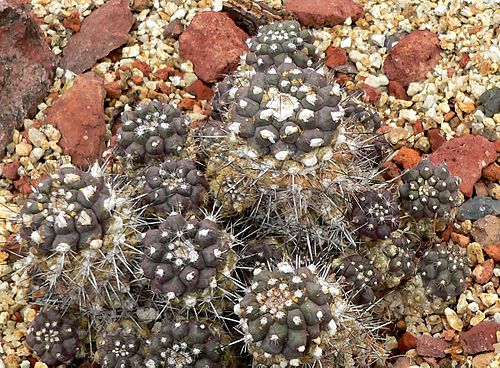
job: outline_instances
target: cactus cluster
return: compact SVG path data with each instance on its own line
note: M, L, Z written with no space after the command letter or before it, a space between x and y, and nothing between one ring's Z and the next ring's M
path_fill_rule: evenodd
M437 296L445 300L449 300L458 296L466 289L466 277L469 276L471 271L466 259L459 251L458 246L454 246L452 243L450 247L444 245L436 244L426 251L419 261L419 272L422 278L424 285L429 296Z
M259 28L258 34L247 41L250 51L245 57L246 64L255 66L257 70L263 71L274 65L275 66L288 62L292 62L302 68L314 66L318 59L316 48L313 44L315 39L309 30L302 30L298 21L289 20L291 21L276 22Z
M80 341L76 324L72 317L67 314L61 314L56 308L50 308L37 314L29 330L26 340L27 345L31 348L42 361L48 365L67 364L73 360L80 345Z
M400 222L399 215L399 209L397 203L393 201L391 192L387 190L379 191L371 190L361 194L357 199L351 214L353 223L357 225L360 234L373 239L387 239L391 233L397 230Z
M344 110L344 114L346 119L350 119L353 123L362 125L366 127L371 130L377 130L381 125L381 119L377 112L371 108L367 106L362 104L358 101L354 99L349 99L343 104Z
M101 240L106 223L109 218L112 205L109 200L110 194L102 179L80 170L70 165L64 165L59 172L51 175L40 182L33 193L29 197L21 211L22 226L20 232L21 237L25 239L29 245L41 252L74 251L92 246L97 246Z
M248 86L240 87L236 93L234 102L229 112L229 116L232 123L230 127L238 136L243 137L258 156L272 155L275 159L282 161L292 158L300 160L305 164L310 166L316 164L317 160L315 155L309 154L316 149L328 145L333 138L336 129L339 125L343 116L343 110L340 104L340 88L336 85L329 85L327 78L310 68L303 69L291 63L284 63L275 68L271 67L267 72L259 72L250 78Z
M446 164L441 164L435 165L428 160L422 160L416 167L405 172L402 177L403 184L399 188L399 192L403 208L412 216L417 219L427 218L442 217L450 213L451 210L460 204L460 199L458 189L459 183L459 178L452 176L449 171Z
M162 321L160 326L150 339L147 342L147 354L144 363L145 367L150 368L166 368L170 367L183 368L194 368L198 367L215 368L221 368L225 366L224 359L224 354L221 348L222 344L219 331L207 323L194 320L185 319L177 321L169 320Z
M172 303L179 303L193 308L201 298L211 298L219 289L235 266L234 252L231 250L232 244L231 236L219 228L216 223L208 219L201 220L194 218L186 219L180 214L173 212L163 221L157 229L148 230L142 242L144 247L144 255L141 264L145 277L151 280L151 286L154 291L163 295Z
M170 105L157 100L154 100L146 104L141 105L133 111L127 111L123 113L121 118L122 124L118 134L118 145L124 153L127 158L139 163L146 162L156 159L161 159L168 155L175 155L181 152L188 138L190 119L186 116L182 116L179 110Z
M202 194L206 191L206 181L203 173L198 170L194 162L186 159L178 159L168 158L161 165L152 166L145 171L145 182L143 192L145 193L144 202L152 206L157 214L163 215L175 212L185 213L200 206Z

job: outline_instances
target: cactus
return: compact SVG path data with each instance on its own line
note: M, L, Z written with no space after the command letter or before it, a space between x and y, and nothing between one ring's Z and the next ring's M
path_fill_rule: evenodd
M107 325L105 331L97 338L97 351L94 359L104 368L120 368L145 367L144 362L146 351L146 339L148 335L147 331L139 327L132 320L126 320L119 322L112 322Z
M151 280L151 286L154 291L165 296L171 304L183 304L188 307L194 307L198 301L214 298L236 265L235 254L231 249L232 245L231 236L221 229L212 221L208 219L199 220L194 217L186 220L182 215L173 212L160 225L158 229L149 230L143 239L144 255L141 264L145 277Z
M400 222L398 205L393 201L391 192L387 190L379 191L371 190L361 194L358 198L351 213L352 220L358 227L357 229L360 234L373 239L387 239L391 233L397 230Z
M27 344L45 364L50 365L67 364L71 362L75 356L80 344L77 327L75 322L69 314L61 314L56 308L50 308L37 314L29 330L26 340Z
M143 190L145 194L144 200L147 204L151 204L158 214L164 215L173 212L179 212L185 215L189 210L200 207L201 197L206 189L206 181L204 175L196 168L196 164L192 161L185 159L181 159L177 160L168 158L161 165L149 167L145 174L145 184Z
M412 216L417 219L439 217L449 215L451 210L460 204L460 199L458 189L459 183L459 178L451 176L446 164L433 165L429 160L422 160L416 167L405 172L402 177L403 184L399 188L399 192L403 208Z
M156 100L154 100L144 105L140 106L134 111L127 111L123 113L121 118L122 124L118 134L118 145L123 151L128 159L141 163L156 159L161 160L168 155L178 155L182 150L185 145L188 138L189 128L189 119L172 106Z
M291 20L287 21L277 22L259 28L258 34L247 41L250 51L245 57L246 64L254 66L258 71L264 71L272 66L278 66L286 62L293 62L298 66L303 68L308 67L313 67L318 60L316 47L313 44L314 38L311 32L307 30L301 30L300 24L296 21Z
M222 350L222 343L220 337L221 333L221 329L207 323L189 319L178 320L180 321L168 320L163 320L151 339L147 341L148 347L148 352L144 363L146 368L168 368L172 367L181 368L193 368L197 367L220 368L228 366L224 360L226 356Z
M335 261L338 263L337 272L338 276L343 276L349 285L354 291L353 302L360 304L371 304L375 299L375 292L379 290L381 285L381 275L379 270L373 265L373 261L360 254L352 254Z

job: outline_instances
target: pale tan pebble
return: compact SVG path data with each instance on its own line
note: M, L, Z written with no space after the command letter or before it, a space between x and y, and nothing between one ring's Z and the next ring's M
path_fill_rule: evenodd
M461 223L461 227L462 231L466 234L470 233L472 230L472 224L471 220L466 220Z
M468 305L467 300L465 294L461 294L458 300L457 305L457 313L460 314L464 314L466 311Z
M479 297L483 303L486 307L490 307L494 305L498 300L499 298L497 294L495 293L481 293L483 294L479 294Z
M500 184L496 183L492 183L488 184L488 193L492 198L496 199L500 199Z
M54 142L58 142L61 138L61 134L55 127L50 124L45 124L47 125L43 125L40 129L45 135L48 139L49 141Z
M20 368L30 368L30 366L31 366L29 361L25 360L20 363Z
M8 368L18 368L21 360L21 358L15 354L10 354L3 358L3 362L5 363L5 367Z
M48 367L45 363L41 362L36 362L34 366L34 368L48 368Z
M451 328L452 328L457 331L462 331L463 327L463 322L458 316L456 312L450 308L446 308L444 311L446 318L447 321Z
M41 147L43 143L47 141L47 137L40 130L36 128L30 128L28 131L28 137L32 144L36 147Z
M469 323L471 326L475 326L485 319L485 315L483 312L479 312L473 317L471 319Z
M420 92L421 91L423 87L422 84L421 84L417 82L413 82L409 84L407 91L408 96L413 96Z
M389 351L394 350L398 348L398 342L395 336L388 336L385 341L384 343L384 347L386 351Z
M469 261L472 265L484 263L484 256L481 244L480 244L476 242L473 242L467 245L467 256Z
M19 156L23 157L24 156L28 156L32 149L32 145L24 141L19 143L16 146L16 152Z
M407 109L403 109L399 111L399 118L404 119L410 122L415 122L418 118L417 112L413 110Z
M430 152L431 145L427 137L423 136L419 138L418 138L416 142L415 143L414 148L426 153Z

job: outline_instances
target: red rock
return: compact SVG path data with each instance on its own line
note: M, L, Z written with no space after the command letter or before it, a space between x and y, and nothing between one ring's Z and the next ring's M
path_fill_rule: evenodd
M209 83L215 82L223 76L235 70L240 60L240 56L249 50L244 40L250 37L233 22L225 13L221 13L209 11L198 14L194 17L190 24L179 38L179 49L180 55L183 59L192 61L196 75L205 82Z
M196 104L196 100L191 98L185 97L184 97L178 105L179 110L180 109L187 110L192 110L195 104Z
M14 180L18 180L19 178L18 169L20 165L20 164L19 160L14 160L14 161L10 163L6 163L3 168L3 174L1 175L7 179Z
M483 246L483 250L487 253L490 258L497 262L500 262L500 244L497 244L493 245Z
M410 358L404 357L399 357L394 364L394 368L408 368L416 365L415 364L415 363L410 360Z
M351 17L353 22L364 16L364 10L362 6L350 0L288 0L286 7L286 11L299 20L301 24L307 27L313 27L318 28L326 26L331 26L343 24L347 18Z
M419 152L414 149L406 147L402 147L397 154L392 160L401 166L406 169L410 169L414 167L421 161L421 157L419 153Z
M151 70L148 64L143 61L139 60L136 60L132 63L132 67L137 69L141 71L143 74L143 75L147 77L151 72Z
M18 192L26 196L32 193L32 188L37 186L38 184L45 176L43 176L37 179L31 179L27 176L23 176L18 180L13 182L14 186Z
M403 37L390 51L384 63L384 71L389 80L393 80L399 82L403 88L407 88L411 82L419 81L425 79L427 72L431 71L441 59L439 39L435 33L427 30L416 30Z
M471 196L475 184L481 177L483 167L493 162L497 157L494 144L481 136L467 135L469 136L458 137L444 143L434 152L429 156L429 160L435 164L444 162L448 164L449 169L452 175L460 177L462 181L459 188L467 196Z
M494 261L491 259L487 260L481 264L476 265L472 273L473 276L476 282L482 285L486 284L491 278L493 274L494 265Z
M119 98L121 95L121 91L120 82L121 81L117 80L112 82L106 83L104 84L104 88L106 92L107 96L113 99Z
M482 218L475 221L473 225L473 228L471 233L475 240L477 242L484 246L492 245L496 244L500 244L500 218L491 215L487 215Z
M432 150L435 151L443 144L446 140L441 133L440 129L438 128L433 128L428 131L428 138L431 145Z
M455 118L456 113L454 111L450 111L446 113L443 116L444 121L449 122L454 116Z
M363 99L363 101L369 103L373 104L379 100L381 95L381 91L367 84L363 83L361 87L364 92Z
M164 36L165 38L169 38L178 39L178 38L182 33L184 29L180 19L176 19L172 21L165 27L164 32Z
M191 85L186 88L186 91L195 96L197 100L205 100L209 101L211 100L214 93L211 87L204 83L200 80L195 80Z
M470 239L465 235L458 233L452 232L450 236L454 243L458 244L462 247L466 247L470 242Z
M130 9L128 0L110 0L87 16L82 23L81 28L79 32L71 36L66 46L63 50L63 56L61 61L61 65L64 69L68 69L79 75L89 69L100 59L106 56L113 50L126 43L128 38L128 34L131 28L134 23L134 19Z
M396 98L402 100L410 100L410 99L405 89L398 81L392 80L393 81L389 81L389 83L387 87L388 89L388 94L395 97Z
M46 111L46 122L54 125L61 133L61 138L60 145L64 153L69 154L72 158L72 163L85 169L100 157L105 148L104 134L105 136L104 103L106 92L103 85L103 80L92 72L88 72L79 76L75 79L72 87L68 90L50 107Z
M494 143L496 152L500 152L500 140L496 140Z
M500 324L493 321L483 321L461 335L461 343L464 353L469 354L476 354L482 352L493 351L494 349L493 344L497 343L496 336L496 332L500 330Z
M175 69L168 67L163 68L159 69L153 73L154 76L159 79L164 81L168 81L168 78L173 75L175 74Z
M423 132L424 131L422 122L421 120L417 120L413 125L412 127L415 135Z
M460 59L459 64L462 69L466 67L466 66L470 60L470 58L469 54L463 54Z
M326 51L326 55L327 57L325 61L325 65L331 68L338 66L340 66L346 64L347 60L347 55L346 51L342 48L335 47L329 46Z
M411 332L407 331L405 331L405 332L398 341L398 348L402 353L406 353L408 350L416 348L417 340L417 339Z
M66 28L70 29L74 32L79 32L81 27L80 16L79 18L79 13L76 9L70 13L70 15L66 17L63 21L63 26Z
M382 162L382 166L384 170L382 174L383 176L386 180L390 180L399 177L401 174L401 170L394 162L390 161Z
M0 1L0 158L3 157L6 145L10 142L13 129L21 127L24 117L32 118L36 113L37 107L44 99L48 92L53 79L56 65L55 56L45 42L43 34L35 20L30 14L29 6L21 0Z
M417 338L417 342L416 346L417 354L423 357L429 357L442 358L446 356L445 350L451 347L449 343L440 338L436 338L426 335L422 335Z
M487 179L493 182L497 182L500 181L500 166L495 162L487 166L483 171L483 176Z
M132 10L140 12L148 8L152 5L151 2L151 0L133 0L132 5Z

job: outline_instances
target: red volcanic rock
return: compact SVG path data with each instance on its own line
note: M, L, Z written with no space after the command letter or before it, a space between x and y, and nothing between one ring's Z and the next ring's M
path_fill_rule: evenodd
M462 181L460 185L460 189L465 195L470 197L473 191L474 185L481 177L482 173L482 169L494 161L497 157L494 144L481 136L467 135L469 136L458 137L444 143L434 152L429 157L430 161L435 164L444 162L448 164L449 169L452 175L460 177Z
M431 145L431 147L432 151L436 151L446 140L441 133L440 129L438 128L433 128L428 131L428 138Z
M21 126L23 119L27 117L32 118L36 113L37 107L44 99L47 94L53 79L56 64L54 55L44 40L44 36L35 20L31 17L28 5L20 0L2 0L0 4L0 159L3 155L6 145L10 142L13 129Z
M100 59L106 56L113 50L126 43L128 38L128 34L131 28L134 23L134 19L130 9L128 0L110 0L85 18L78 33L72 35L63 51L63 57L61 61L61 65L64 69L68 69L79 75L89 69Z
M406 147L402 147L395 157L394 156L393 161L397 163L406 169L410 169L414 167L421 161L421 157L419 153L419 152L414 149Z
M214 92L213 91L211 87L204 83L200 80L195 80L190 86L186 87L186 91L195 96L197 100L205 100L210 101L212 98Z
M346 64L347 60L347 55L346 50L342 48L329 46L325 51L326 55L325 65L331 68L338 66L340 66Z
M418 30L412 32L401 39L396 46L391 49L384 63L384 71L389 80L397 81L403 88L407 88L411 82L419 81L425 79L427 72L431 71L441 59L439 39L435 33L427 30Z
M420 356L427 357L442 358L446 356L445 350L451 347L449 343L440 338L436 338L426 335L422 335L417 338L417 342L416 346L417 354Z
M493 321L483 321L461 335L461 343L464 353L469 354L476 354L481 352L492 351L494 350L493 344L497 342L496 336L496 332L500 330L500 324Z
M6 163L3 168L3 175L6 179L15 180L19 179L18 169L20 165L19 159L18 161L17 159L10 163Z
M472 273L473 276L476 283L483 285L487 283L491 278L493 274L494 265L494 261L491 259L487 260L481 264L476 265Z
M500 181L500 165L499 165L495 162L486 167L483 171L483 176L487 179L493 182L497 182Z
M224 13L214 12L210 11L197 14L184 32L179 36L179 48L180 56L186 60L190 60L193 64L196 75L203 81L208 83L215 82L225 74L228 74L235 70L239 62L241 55L249 51L245 41L249 37L244 31L237 27L233 20Z
M405 332L398 341L398 348L402 353L406 353L408 350L416 348L417 344L417 339L411 332L407 331L405 331Z
M500 244L494 244L496 245L483 246L483 250L487 253L490 258L497 262L500 262Z
M104 137L105 133L104 106L104 101L106 94L103 84L103 80L92 72L88 72L77 77L74 81L73 86L60 97L51 107L46 110L46 122L55 126L61 133L61 138L60 145L64 153L72 156L72 163L77 166L86 169L97 159L98 159L105 148L105 144Z
M351 0L288 0L286 7L286 11L296 18L304 26L317 28L327 26L331 26L343 24L347 18L351 17L354 22L363 16L364 16L364 10L362 6L355 3Z
M364 92L362 99L365 102L373 104L379 100L381 95L381 91L376 88L365 83L363 83L361 87L361 88Z
M395 98L403 100L408 100L410 99L406 92L405 88L397 81L393 80L388 82L390 83L387 85L388 90L388 94L395 97Z

